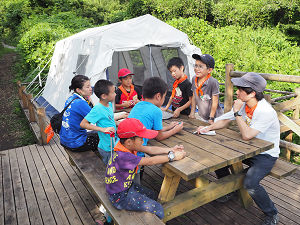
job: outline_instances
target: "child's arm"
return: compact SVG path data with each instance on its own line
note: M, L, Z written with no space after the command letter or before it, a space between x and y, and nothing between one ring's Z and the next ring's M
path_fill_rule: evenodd
M115 107L118 109L122 107L127 108L129 108L131 106L131 102L129 101L125 101L121 104L115 104Z
M195 113L196 105L195 98L195 94L193 93L191 104L191 111L189 117L190 118L196 119L195 118Z
M210 116L210 118L208 122L211 124L215 121L214 120L213 118L215 117L215 115L218 105L218 99L219 99L218 95L213 95L212 98L212 105L211 110L209 118Z
M172 102L173 97L170 96L169 100L166 106L167 107L165 107L160 108L164 111L166 111L170 106Z
M129 113L125 112L127 113L119 113L114 115L114 120L116 121L117 120L124 119L128 117Z
M190 106L192 102L192 97L193 96L189 97L189 101L182 106L176 109L173 114L173 117L178 117L179 116L181 111L185 110L186 108L190 107Z
M85 119L83 119L80 124L80 127L84 129L99 131L104 133L111 132L115 132L115 131L114 127L110 127L104 128L96 126L92 124L87 120Z
M184 149L183 145L177 145L172 148L168 148L156 146L141 146L139 150L138 148L139 151L146 153L150 155L157 155L164 154L168 154L169 151L173 151L174 152L179 151L183 151Z
M153 165L165 163L170 161L169 160L168 155L157 155L159 156L147 157L142 157L142 158L138 165L142 166L143 165ZM176 161L182 159L186 156L186 152L182 151L177 151L175 152L174 153L175 156L174 161Z
M158 134L155 139L159 141L162 140L163 140L177 133L183 129L183 123L181 123L183 122L179 123L172 128L168 130L163 129L158 132Z

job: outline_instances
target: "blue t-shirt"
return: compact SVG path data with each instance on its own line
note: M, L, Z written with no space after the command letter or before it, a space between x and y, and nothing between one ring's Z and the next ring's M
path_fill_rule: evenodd
M162 112L160 108L149 102L144 101L140 101L142 102L137 103L132 109L128 117L129 118L135 118L141 121L144 126L148 129L157 130L162 130L163 127L162 122ZM147 146L148 139L144 138L144 141L143 145ZM136 153L140 156L144 156L143 152Z
M86 129L81 128L80 125L81 122L88 113L90 112L91 108L88 104L86 100L84 100L81 96L77 94L74 94L68 98L65 104L65 108L69 103L69 102L76 98L70 105L66 110L64 113L63 118L62 124L60 132L60 140L61 144L70 148L77 148L83 145L86 141L87 136L87 132Z
M111 102L109 102L109 106L107 107L101 104L95 105L85 118L88 121L93 124L95 124L99 127L105 128L110 127L114 127L116 131L116 124L114 118L113 108ZM110 135L102 132L98 131L98 133L100 140L98 146L100 148L105 151L111 152L111 142Z

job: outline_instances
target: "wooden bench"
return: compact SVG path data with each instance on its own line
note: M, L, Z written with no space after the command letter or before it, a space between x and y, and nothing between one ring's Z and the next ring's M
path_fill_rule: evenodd
M72 165L76 166L77 168L83 176L90 188L96 195L102 204L114 221L115 224L122 225L142 225L146 224L151 225L156 224L154 225L164 224L157 216L151 213L147 212L136 212L116 209L111 203L108 198L108 195L105 188L105 177L106 167L99 157L95 153L91 151L83 152L73 152L65 149L68 155Z
M281 159L278 159L276 162L269 175L270 175L279 179L281 179L290 175L294 172L300 167L289 162L285 161Z

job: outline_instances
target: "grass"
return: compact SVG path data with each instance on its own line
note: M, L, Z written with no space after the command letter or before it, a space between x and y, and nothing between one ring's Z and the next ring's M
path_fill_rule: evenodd
M7 48L5 48L3 47L1 43L0 46L0 57L1 59L3 55L6 54L17 52L13 49Z
M36 143L35 137L31 130L27 119L19 103L16 86L12 85L14 82L14 77L13 75L9 78L8 85L4 85L0 88L5 89L6 87L10 90L2 90L10 93L9 98L10 99L6 99L1 103L6 105L5 109L12 109L4 112L0 112L0 117L1 121L5 121L5 125L9 134L6 138L10 139L13 143L12 147L16 147L28 145ZM15 49L4 48L1 44L0 49L0 59L6 54L15 53ZM13 87L14 91L10 89Z

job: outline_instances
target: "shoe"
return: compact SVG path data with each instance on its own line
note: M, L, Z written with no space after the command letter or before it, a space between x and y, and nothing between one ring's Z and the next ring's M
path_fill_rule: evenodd
M278 223L279 219L279 218L278 214L276 214L272 216L266 216L262 224L263 225L276 225Z
M232 192L230 193L229 193L215 200L215 201L220 203L224 203L230 200L234 195L234 193Z

